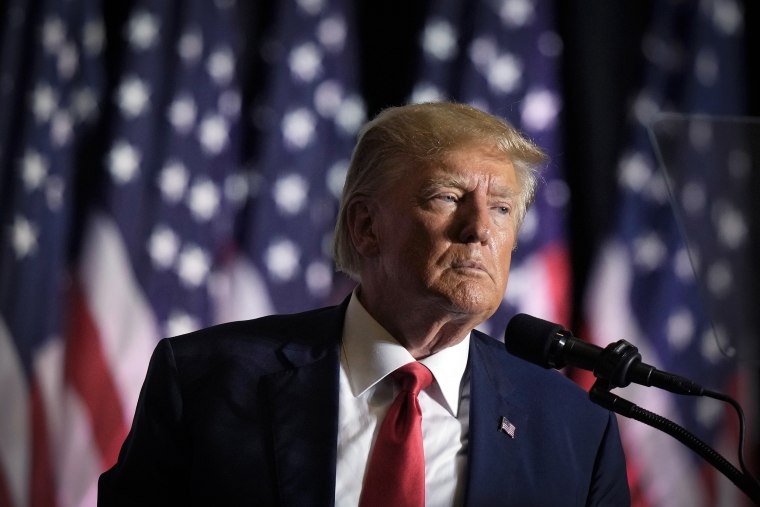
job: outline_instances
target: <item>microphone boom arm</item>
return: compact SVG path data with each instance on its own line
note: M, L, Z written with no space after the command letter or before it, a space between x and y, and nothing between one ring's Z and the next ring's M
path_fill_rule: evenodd
M628 418L636 420L664 432L681 442L708 462L746 494L756 505L760 505L760 487L752 477L740 471L720 454L696 436L681 426L666 418L646 410L633 403L610 392L612 388L616 386L603 378L598 378L588 393L591 401L609 410Z

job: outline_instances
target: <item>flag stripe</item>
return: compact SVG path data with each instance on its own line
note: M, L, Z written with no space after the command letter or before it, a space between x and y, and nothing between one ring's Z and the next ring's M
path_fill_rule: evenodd
M27 505L29 491L27 490L30 461L29 448L31 444L30 403L26 379L8 330L2 318L0 316L0 406L6 407L3 417L0 417L0 480L5 496L9 499L7 505Z
M32 440L31 460L32 464L31 479L29 483L30 493L30 507L53 507L57 505L55 494L56 486L56 480L51 457L51 443L47 415L41 393L38 385L34 382L30 391Z
M82 289L82 302L97 331L106 365L115 386L115 398L120 403L124 424L130 424L134 411L152 350L160 337L155 317L138 284L126 252L126 247L113 220L109 219L105 214L95 213L90 218L77 279Z
M71 305L65 361L65 376L87 407L95 440L101 453L103 466L107 467L116 462L120 446L127 434L126 417L121 408L120 395L113 380L110 369L103 355L101 338L86 304L80 286L74 282L69 298Z

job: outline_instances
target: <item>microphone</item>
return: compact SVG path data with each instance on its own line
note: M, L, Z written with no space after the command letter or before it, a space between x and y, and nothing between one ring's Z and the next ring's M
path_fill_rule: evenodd
M608 381L612 387L625 387L632 382L640 385L657 387L677 394L696 395L702 396L706 389L686 378L659 370L641 361L641 356L636 347L624 340L613 343L604 348L591 344L575 337L570 332L558 324L525 314L518 314L511 319L505 331L505 345L508 352L520 358L545 368L560 369L568 365L594 372L595 377Z

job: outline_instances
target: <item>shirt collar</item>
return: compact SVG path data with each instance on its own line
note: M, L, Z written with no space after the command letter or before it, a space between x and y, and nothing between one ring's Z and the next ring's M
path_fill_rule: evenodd
M347 308L343 333L343 351L347 374L353 395L358 397L398 368L415 360L413 356L400 344L369 314L358 299L356 290L354 290ZM440 351L419 361L431 370L452 415L457 416L459 404L461 382L466 368L469 352L470 333L461 342Z

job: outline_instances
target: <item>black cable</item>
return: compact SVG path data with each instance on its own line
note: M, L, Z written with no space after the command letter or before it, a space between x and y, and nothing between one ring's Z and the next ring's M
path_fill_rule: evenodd
M744 451L745 437L745 428L746 426L744 413L742 408L736 400L729 396L715 391L705 390L702 395L728 403L734 408L738 417L739 423L738 461L742 470L747 478L751 479L759 489L760 487L760 483L756 477L751 473L746 464Z

